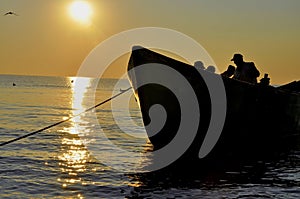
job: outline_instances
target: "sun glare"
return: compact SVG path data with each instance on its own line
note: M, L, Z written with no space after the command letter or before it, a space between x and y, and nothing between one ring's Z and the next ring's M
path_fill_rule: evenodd
M81 0L79 1L74 1L69 7L69 12L72 18L76 21L81 23L86 24L90 23L91 17L93 12L91 7L89 3L86 1Z

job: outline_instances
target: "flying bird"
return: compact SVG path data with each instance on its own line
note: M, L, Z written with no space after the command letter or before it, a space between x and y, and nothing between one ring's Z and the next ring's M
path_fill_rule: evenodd
M17 16L19 15L14 12L10 11L6 13L5 12L4 16L10 15L14 15Z

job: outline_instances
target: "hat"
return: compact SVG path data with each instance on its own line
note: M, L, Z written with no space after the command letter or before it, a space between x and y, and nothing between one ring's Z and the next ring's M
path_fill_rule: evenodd
M237 59L242 59L243 57L243 55L239 54L234 54L233 58L230 60L233 61Z

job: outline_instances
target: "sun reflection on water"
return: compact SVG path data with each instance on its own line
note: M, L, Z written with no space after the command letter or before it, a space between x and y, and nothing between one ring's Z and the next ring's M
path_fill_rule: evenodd
M110 186L114 178L110 172L107 176L107 171L111 170L111 167L95 159L96 157L92 156L86 147L88 143L94 142L94 134L97 130L93 125L92 119L95 119L93 115L97 114L97 118L107 126L107 135L109 139L118 141L123 147L129 144L125 142L128 137L112 125L114 125L112 116L107 113L108 111L102 107L102 111L95 112L90 115L90 112L82 114L85 110L95 105L95 94L93 91L93 79L87 78L70 78L69 81L70 85L69 90L70 105L71 107L66 114L68 117L62 119L67 119L71 117L71 119L63 125L60 131L61 140L60 151L58 159L60 170L60 174L57 180L63 189L70 190L80 190L80 187L89 185L96 186ZM110 161L113 151L104 139L104 142L97 143L96 147L103 151L102 156ZM118 166L119 162L126 161L134 167L136 166L136 158L127 156L124 157L120 156L116 163ZM102 91L97 93L98 97L106 99L107 95L107 91ZM135 182L127 182L128 186L135 187L141 186L139 181ZM142 151L144 150L136 146L133 146L127 150ZM101 176L100 180L94 177L96 176ZM142 168L145 161L140 163ZM144 144L143 139L139 143ZM91 173L96 175L90 175ZM147 164L147 159L145 159Z
M91 87L91 79L89 78L77 77L74 81L74 79L70 81L73 81L73 86L71 87L72 93L72 107L73 111L72 112L73 116L78 114L84 111L85 108L89 108L88 107L84 107L84 100L87 96L86 97L89 88ZM81 116L77 116L79 117L72 118L73 122L76 122L81 121Z
M78 175L87 171L87 164L91 159L90 155L83 141L79 136L80 135L88 133L88 131L85 127L86 122L83 114L77 115L81 113L87 108L84 104L85 99L87 96L87 92L91 85L91 78L68 78L72 85L70 88L70 96L72 108L69 114L69 117L73 117L63 128L60 132L62 136L61 143L61 152L58 157L59 163L60 169L61 167L62 176L57 179L61 183L63 188L67 188L73 184L80 184L84 185L85 183Z

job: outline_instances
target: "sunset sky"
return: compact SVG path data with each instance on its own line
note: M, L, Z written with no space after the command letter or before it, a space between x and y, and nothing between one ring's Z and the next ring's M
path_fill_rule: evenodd
M300 0L294 0L158 0L86 0L89 4L90 13L76 14L76 7L70 12L71 6L76 0L0 0L0 74L75 76L82 62L92 49L102 41L117 33L134 28L147 27L159 27L171 29L181 32L194 39L204 47L213 59L220 71L224 71L231 62L232 55L237 52L242 53L246 61L253 61L262 73L269 73L273 84L280 84L300 79L299 61L300 43ZM113 77L125 72L127 63L126 59L117 63L114 70L107 75ZM19 16L11 15L2 16L9 11L13 11Z

